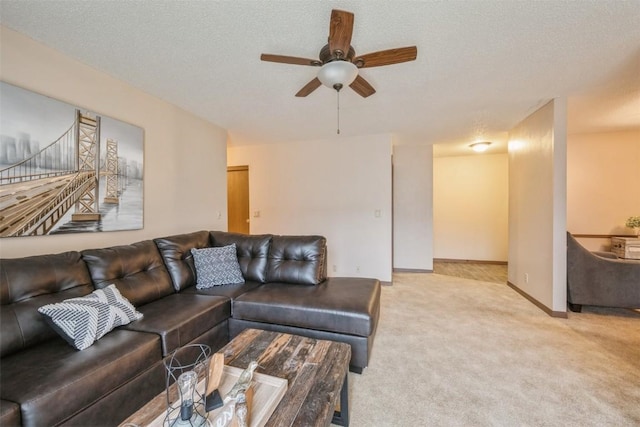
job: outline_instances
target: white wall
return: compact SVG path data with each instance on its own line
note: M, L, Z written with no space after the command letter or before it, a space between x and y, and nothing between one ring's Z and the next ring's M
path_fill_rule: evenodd
M6 258L131 243L148 238L203 229L226 229L226 131L189 113L83 64L7 28L0 26L0 78L4 81L94 112L133 124L144 129L144 229L136 231L93 233L31 237L6 238L0 239L0 256ZM217 219L217 212L222 212L222 219Z
M434 258L492 261L506 262L508 257L508 154L476 154L467 156L445 157L434 158L433 172L434 248Z
M432 145L396 145L393 149L393 172L394 176L393 185L393 268L398 269L423 270L433 271L433 175L432 171L433 157Z
M318 234L326 237L328 245L328 275L333 276L372 277L391 282L391 161L392 143L389 134L346 138L340 137L324 140L233 146L228 148L228 166L249 165L251 233L296 234ZM380 211L380 217L375 216L375 211Z
M509 138L509 240L508 281L553 312L566 312L566 100L553 100L532 114L510 131Z
M626 131L568 135L567 146L567 222L568 230L575 234L607 235L612 234L633 234L632 230L624 226L626 219L633 215L640 215L640 129ZM579 238L580 243L590 250L610 250L610 239Z

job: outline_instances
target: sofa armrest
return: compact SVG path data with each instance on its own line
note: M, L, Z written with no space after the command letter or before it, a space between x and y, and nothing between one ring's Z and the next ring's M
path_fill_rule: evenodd
M620 259L610 259L596 255L581 246L572 235L567 236L567 299L569 303L577 305L588 305L625 308L640 308L640 261Z
M618 259L617 255L616 254L612 252L600 251L592 251L593 254L603 258L612 259Z

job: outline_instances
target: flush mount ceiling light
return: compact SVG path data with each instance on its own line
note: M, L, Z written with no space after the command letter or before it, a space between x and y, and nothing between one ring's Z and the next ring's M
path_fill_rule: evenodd
M485 141L481 142L477 142L470 145L468 146L471 148L475 151L478 152L483 152L487 150L491 144L491 142Z
M353 63L342 60L334 60L336 61L329 62L323 65L320 69L317 75L318 78L322 84L330 88L340 91L344 86L348 86L355 80L358 75L358 68Z

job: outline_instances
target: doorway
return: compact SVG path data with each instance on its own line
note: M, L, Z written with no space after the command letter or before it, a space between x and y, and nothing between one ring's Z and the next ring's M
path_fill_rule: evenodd
M227 168L227 189L228 223L228 231L238 233L249 234L250 230L249 203L249 170L248 166L232 166Z

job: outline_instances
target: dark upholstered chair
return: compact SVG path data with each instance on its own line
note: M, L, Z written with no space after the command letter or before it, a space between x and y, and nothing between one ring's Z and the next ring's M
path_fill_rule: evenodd
M615 258L610 254L591 252L581 246L571 234L567 232L567 298L569 309L580 313L582 305L587 305L624 308L640 308L640 261L620 259Z

